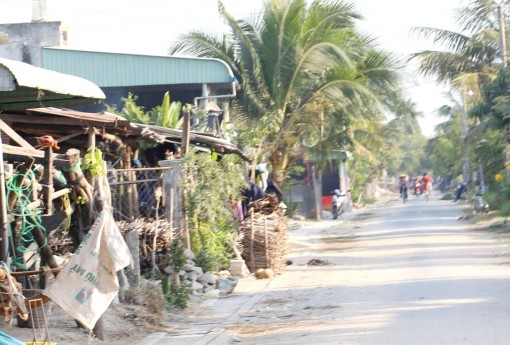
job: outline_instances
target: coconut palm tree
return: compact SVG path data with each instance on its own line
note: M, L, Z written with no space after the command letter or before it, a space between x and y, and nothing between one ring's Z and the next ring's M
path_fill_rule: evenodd
M501 49L506 49L500 40L500 32L507 24L504 19L500 21L500 11L507 12L510 8L508 1L497 2L492 0L470 0L467 5L457 10L456 22L459 26L459 32L445 30L433 28L416 28L412 31L419 37L430 39L444 49L423 51L413 54L411 58L419 61L419 70L423 75L436 77L438 82L450 83L456 91L460 91L463 104L461 108L462 136L464 140L460 143L463 152L462 157L464 162L463 173L465 179L469 178L469 159L471 147L484 128L494 120L487 104L480 105L484 87L490 83L496 78L501 67L507 63L496 63L498 57L503 56ZM474 104L474 111L470 111L469 114L476 117L475 127L467 132L466 117L468 110ZM467 90L473 91L473 97L467 97ZM492 121L483 121L490 118Z
M171 48L171 54L188 53L197 56L219 58L229 65L240 83L241 91L232 108L237 117L249 122L244 138L250 140L252 145L260 144L269 157L274 172L285 171L291 163L305 152L305 147L318 145L319 141L335 135L339 137L348 133L344 127L351 122L349 118L355 115L375 118L379 116L380 96L385 90L398 88L399 77L395 67L396 61L392 55L375 49L373 40L359 32L354 25L360 16L349 3L337 0L317 0L308 5L306 0L268 0L261 15L251 21L234 19L220 1L218 10L230 28L230 33L220 38L201 32L192 32L184 35L178 44Z
M429 39L443 49L437 50L424 50L411 55L410 60L417 60L419 64L419 72L425 76L436 77L438 82L443 83L449 82L458 86L464 86L468 83L479 86L494 78L501 64L494 63L501 54L499 30L501 25L506 25L506 23L499 23L497 4L492 0L471 0L468 5L457 10L455 18L456 22L459 26L459 32L436 28L426 27L413 28L412 32L418 39ZM501 5L504 11L509 10L510 6L504 1Z

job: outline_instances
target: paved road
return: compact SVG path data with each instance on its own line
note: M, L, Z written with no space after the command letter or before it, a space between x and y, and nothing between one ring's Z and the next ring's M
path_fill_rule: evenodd
M481 345L507 345L510 341L510 243L500 235L473 229L467 222L458 220L463 214L460 206L450 201L441 201L434 195L428 203L422 198L412 198L404 205L396 199L386 204L355 213L347 220L316 222L291 232L293 248L291 258L294 262L286 273L270 281L243 280L231 297L207 301L201 312L195 314L185 323L179 324L180 332L173 335L157 333L143 345L160 344L279 344L407 345ZM327 265L307 265L311 259L321 260Z

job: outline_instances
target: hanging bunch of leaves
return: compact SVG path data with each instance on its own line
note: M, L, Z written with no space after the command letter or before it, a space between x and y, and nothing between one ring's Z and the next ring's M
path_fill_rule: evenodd
M105 175L104 166L104 162L102 158L102 152L94 146L88 148L87 152L82 160L82 170L87 171L93 176L100 175Z

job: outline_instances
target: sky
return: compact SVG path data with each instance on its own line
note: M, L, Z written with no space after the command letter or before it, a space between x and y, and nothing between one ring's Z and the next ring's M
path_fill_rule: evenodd
M202 30L210 32L220 32L226 28L218 16L217 0L46 0L46 14L48 19L62 21L62 25L68 27L68 48L154 55L167 55L169 46L178 39L179 35L191 30ZM409 36L409 28L424 26L455 30L453 10L463 5L462 0L430 0L426 1L410 0L352 0L356 8L365 19L359 23L361 29L375 37L382 48L401 54L408 54L433 47L427 42L412 40ZM428 137L432 136L434 126L443 120L434 115L435 110L446 103L444 94L448 89L436 85L432 80L424 80L414 75L414 68L410 65L405 74L406 90L418 109L423 115L419 120L422 131ZM0 23L27 22L31 20L32 0L0 0ZM262 8L263 0L222 0L225 7L237 18L248 18L254 15Z

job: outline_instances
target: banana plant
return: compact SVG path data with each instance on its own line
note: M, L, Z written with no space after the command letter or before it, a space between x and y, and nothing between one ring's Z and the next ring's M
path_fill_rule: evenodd
M181 102L170 102L170 95L168 91L164 95L162 104L159 106L157 106L147 113L152 120L151 122L158 126L169 128L180 128L182 125L182 117L180 120L179 117L181 112L182 104Z

